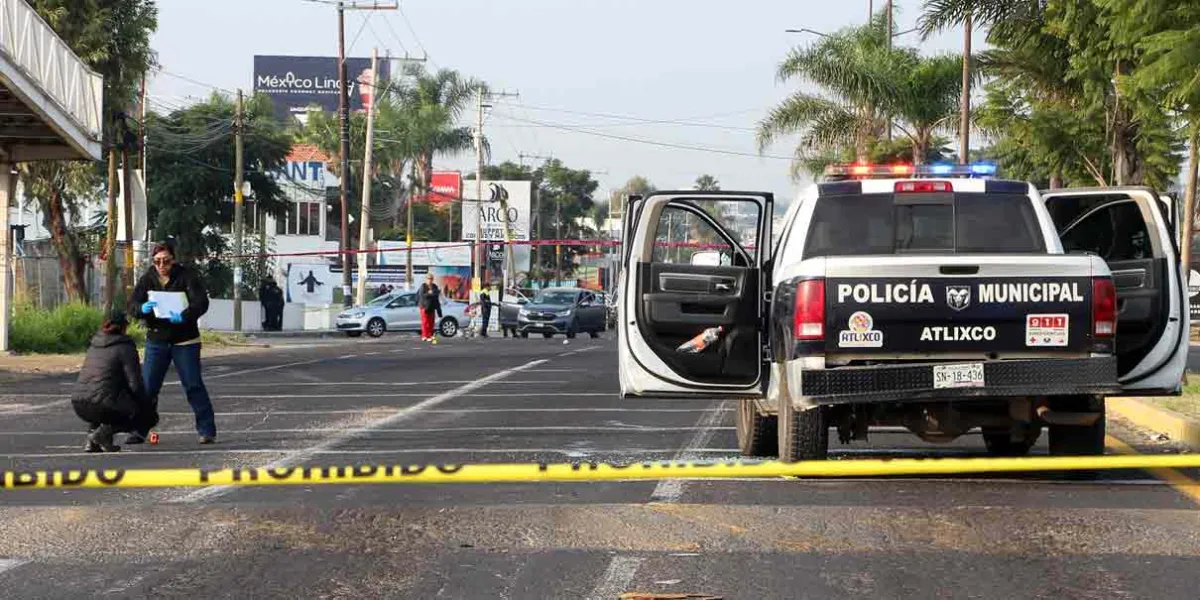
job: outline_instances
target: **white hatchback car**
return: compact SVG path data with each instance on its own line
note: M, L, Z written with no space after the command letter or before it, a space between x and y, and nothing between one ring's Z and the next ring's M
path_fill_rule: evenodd
M350 337L360 337L364 332L373 337L380 337L386 332L414 332L420 330L420 316L415 292L393 292L370 301L364 306L353 307L344 311L337 316L335 323L337 330L344 332ZM467 304L459 301L442 299L442 317L437 324L437 332L444 337L454 337L459 331L460 327L468 323L470 319L466 314Z

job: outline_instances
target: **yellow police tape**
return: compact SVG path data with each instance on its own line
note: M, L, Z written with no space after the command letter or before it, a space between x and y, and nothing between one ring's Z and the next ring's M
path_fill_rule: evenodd
M741 460L727 461L658 461L623 464L596 462L505 464L401 464L210 469L94 469L10 470L0 472L0 489L11 490L54 488L120 488L343 484L406 483L500 483L731 478L805 477L824 478L936 475L1177 468L1200 468L1200 454L1172 454L1081 457L861 459L793 462Z

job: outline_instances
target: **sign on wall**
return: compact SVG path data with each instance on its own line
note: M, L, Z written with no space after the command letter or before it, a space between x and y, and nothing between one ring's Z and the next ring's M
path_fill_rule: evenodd
M413 242L413 266L418 267L438 267L471 266L471 254L469 245L461 242ZM407 265L406 241L381 241L377 243L378 249L378 265Z
M482 202L477 202L478 183L474 181L463 181L462 225L462 240L472 241L476 239L478 225L482 216L482 240L487 241L505 241L505 223L512 240L530 240L530 210L532 191L532 181L490 181L484 180L483 185ZM502 200L507 209L502 208Z

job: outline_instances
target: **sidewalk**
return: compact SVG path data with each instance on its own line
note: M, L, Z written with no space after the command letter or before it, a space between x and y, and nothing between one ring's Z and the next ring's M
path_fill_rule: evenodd
M240 332L221 330L207 330L224 335L239 335L248 339L259 339L263 340L276 339L303 338L317 339L333 337L346 337L343 333L336 330L303 330L281 331L264 331Z
M1129 420L1138 426L1167 436L1170 440L1200 449L1200 395L1193 385L1186 386L1182 397L1123 397L1107 398L1106 405L1109 412Z

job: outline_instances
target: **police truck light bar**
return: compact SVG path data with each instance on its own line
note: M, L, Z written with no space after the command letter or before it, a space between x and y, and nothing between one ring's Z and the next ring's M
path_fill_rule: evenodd
M824 174L827 181L835 181L851 179L883 179L909 177L985 178L994 177L997 172L997 167L994 163L979 162L967 165L959 165L944 163L939 163L924 165L900 164L867 164L863 163L843 164L831 164L826 167Z

